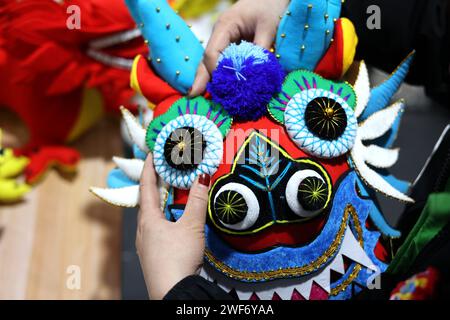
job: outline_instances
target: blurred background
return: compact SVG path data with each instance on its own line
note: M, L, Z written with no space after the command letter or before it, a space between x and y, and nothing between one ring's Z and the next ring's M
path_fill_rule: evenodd
M53 168L39 175L39 183L32 181L33 189L20 201L0 204L0 299L147 299L147 294L134 245L137 210L116 208L102 202L89 193L89 186L104 186L106 177L114 165L111 160L113 155L126 156L131 154L126 135L122 130L116 104L114 110L102 113L95 125L68 145L79 152L81 159L75 172ZM346 0L344 14L355 23L360 40L357 55L369 64L372 84L380 83L412 49L416 49L416 58L406 85L402 86L396 97L405 99L407 106L396 145L401 148L400 159L391 172L399 178L414 181L421 170L443 130L450 123L450 109L448 105L449 61L448 21L449 9L447 1L431 0L394 0L384 1ZM110 70L126 70L126 64L136 51L143 48L142 38L132 38L132 44L127 40L125 49L119 50L116 44L102 51L102 57L90 55L84 44L93 44L92 32L85 34L81 31L70 44L71 55L57 67L66 66L77 57L80 66L95 62L86 72L90 77L83 76L70 88L55 89L57 98L51 101L62 115L51 119L36 129L68 125L61 118L70 117L69 102L76 90L90 86L99 89L100 94L108 95L112 90L105 80L97 80L97 73L107 73L114 81L128 84L127 73L118 74ZM3 83L13 83L11 65L21 66L26 60L28 69L39 76L38 81L27 75L18 80L20 85L29 88L46 81L60 82L62 75L42 76L36 65L48 65L49 61L36 58L35 52L45 48L45 56L58 53L62 57L68 47L64 35L43 35L43 29L34 27L35 34L18 34L14 41L5 41L0 30L0 71L9 75L0 78ZM35 126L26 121L40 112L28 116L21 108L14 110L7 105L15 100L3 93L0 97L0 127L3 131L2 147L18 149L33 160L42 159L44 152L36 146L29 146L30 137L34 135ZM185 1L171 2L189 22L199 38L207 40L214 22L220 12L230 5L229 1ZM99 18L96 25L88 25L101 31L102 37L135 29L120 0L108 1L117 14L127 15L121 22L121 28L103 27L97 23L109 23ZM396 202L381 198L384 213L391 224L395 225L404 207ZM8 1L0 1L0 21L14 21L23 29L19 21L21 7L9 11ZM381 29L368 30L366 23L370 4L381 8ZM24 100L28 105L33 104L35 110L48 102L37 93L23 89L16 94L44 100ZM96 16L106 1L84 1L85 9ZM58 149L56 155L44 159L50 164L66 161ZM49 9L65 13L66 7L49 0ZM34 170L16 178L19 184L33 178ZM79 270L80 286L73 286L73 277ZM130 109L135 108L136 98L127 97ZM4 57L12 52L16 56L8 60ZM18 31L12 26L8 31L13 35ZM42 8L34 7L37 15ZM56 138L49 144L60 143Z

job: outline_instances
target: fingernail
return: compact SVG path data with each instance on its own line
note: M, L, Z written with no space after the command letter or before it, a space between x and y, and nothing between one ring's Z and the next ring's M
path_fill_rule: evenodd
M210 175L206 174L202 174L200 175L198 180L200 184L205 186L208 187L209 187L211 178Z

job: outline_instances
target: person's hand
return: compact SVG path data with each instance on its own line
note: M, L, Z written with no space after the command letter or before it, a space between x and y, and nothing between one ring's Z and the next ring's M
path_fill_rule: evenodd
M196 96L203 93L213 71L215 70L218 59L221 53L230 43L242 40L247 40L267 49L271 47L275 38L280 18L284 13L290 0L240 0L221 15L214 27L213 32L206 48L203 60L199 67L192 87L189 93L190 96Z
M138 227L136 241L137 250L150 298L155 299L162 299L170 290L175 285L186 277L197 273L203 264L205 241L204 231L206 215L210 177L204 175L199 177L192 186L183 216L176 222L167 221L160 207L160 199L157 184L157 177L153 165L153 159L150 153L146 160L141 178L140 193L140 209L138 219Z

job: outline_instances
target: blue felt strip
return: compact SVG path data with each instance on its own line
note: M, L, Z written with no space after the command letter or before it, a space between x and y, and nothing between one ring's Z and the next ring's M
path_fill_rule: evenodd
M132 15L142 32L144 38L148 41L150 49L150 55L152 59L152 65L158 74L173 87L185 95L193 83L197 68L202 58L204 50L201 44L184 21L171 8L166 0L127 0L127 5Z
M339 19L341 8L341 0L311 0L307 1L301 0L291 0L287 10L280 22L276 38L275 48L282 66L288 72L300 69L314 70L316 66L327 50L334 32L334 23L333 19Z
M128 178L123 172L123 171L117 168L116 168L112 170L111 170L107 178L107 186L110 188L120 188L132 186L137 185L137 183Z
M403 82L409 70L409 68L414 58L414 54L412 54L407 57L392 75L388 79L378 86L372 89L370 99L363 113L360 118L360 120L364 120L374 113L383 109L389 104L392 98L399 88Z

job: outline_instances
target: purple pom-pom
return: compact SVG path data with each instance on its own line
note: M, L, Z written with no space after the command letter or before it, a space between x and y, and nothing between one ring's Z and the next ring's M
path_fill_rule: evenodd
M268 104L273 96L280 91L285 75L281 66L274 55L265 49L248 42L243 41L238 45L232 44L224 51L219 59L217 69L213 72L212 79L207 88L214 101L222 105L227 112L234 118L241 121L254 121L259 119L266 113Z

